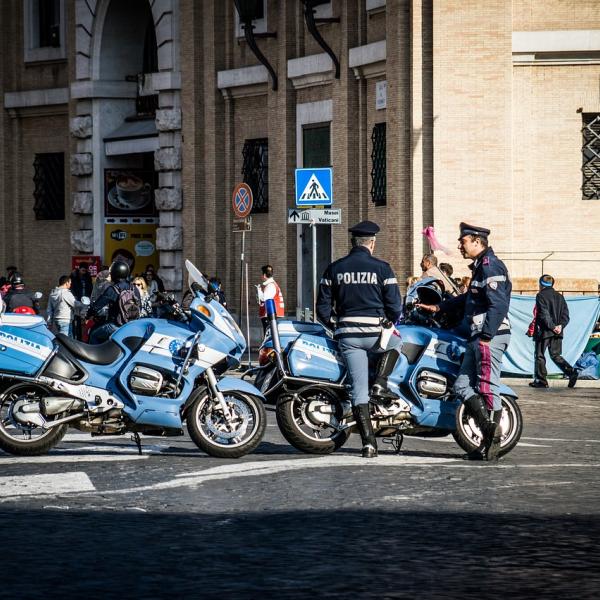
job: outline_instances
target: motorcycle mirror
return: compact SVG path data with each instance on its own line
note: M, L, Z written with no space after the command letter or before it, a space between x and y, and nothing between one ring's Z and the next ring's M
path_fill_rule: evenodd
M40 300L43 296L43 294L42 293L38 291L33 294L33 299L36 300Z
M80 301L82 305L87 306L89 306L91 302L89 297L86 296L82 296Z

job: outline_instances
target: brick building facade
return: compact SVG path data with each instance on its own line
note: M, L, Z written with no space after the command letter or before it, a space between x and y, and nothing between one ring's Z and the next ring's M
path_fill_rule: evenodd
M348 251L347 225L367 217L382 225L378 254L392 263L400 279L417 272L425 246L421 229L434 224L440 241L454 250L458 223L463 220L491 227L493 247L507 261L513 277L536 277L543 268L559 278L600 278L600 245L596 241L600 220L600 125L593 120L600 114L600 10L595 0L525 0L516 4L502 0L330 0L314 8L324 46L310 32L301 0L264 0L261 17L253 21L256 33L276 33L276 37L258 37L256 42L276 76L278 85L246 41L233 0L48 0L52 14L37 0L7 0L0 4L0 209L1 213L0 266L17 263L32 286L46 290L70 267L71 255L99 255L107 262L107 174L111 169L138 173L154 171L154 238L161 274L171 290L183 288L183 258L189 258L206 272L220 277L235 307L239 296L241 235L233 232L230 199L234 185L246 178L259 198L245 246L251 281L259 281L260 265L273 263L289 312L311 305L309 228L287 224L287 209L294 206L294 169L299 166L333 166L335 208L342 208L343 224L319 228L318 267ZM64 216L56 212L57 189L45 196L52 182L43 182L44 160L62 153L64 169ZM465 274L464 263L456 251L443 259ZM135 217L120 220L124 236ZM143 268L147 245L135 265Z

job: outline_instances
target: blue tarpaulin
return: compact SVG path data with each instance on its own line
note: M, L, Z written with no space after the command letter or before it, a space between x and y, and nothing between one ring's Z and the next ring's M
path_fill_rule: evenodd
M534 370L534 341L526 336L527 329L533 318L533 311L535 304L535 296L528 296L512 295L509 313L512 329L511 342L503 361L503 372L516 375L532 375ZM563 347L563 356L569 364L574 365L584 350L600 313L600 302L597 296L566 297L570 317L570 321L564 332ZM557 374L562 372L546 354L548 374Z

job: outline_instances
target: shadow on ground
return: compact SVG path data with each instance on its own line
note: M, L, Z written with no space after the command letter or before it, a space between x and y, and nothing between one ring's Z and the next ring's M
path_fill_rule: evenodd
M311 511L210 515L119 512L107 505L106 512L80 512L49 509L41 511L0 510L4 547L2 561L2 598L176 598L185 595L190 598L460 598L464 599L527 598L597 598L600 587L600 557L597 542L600 532L600 516L535 518L530 516L386 511Z

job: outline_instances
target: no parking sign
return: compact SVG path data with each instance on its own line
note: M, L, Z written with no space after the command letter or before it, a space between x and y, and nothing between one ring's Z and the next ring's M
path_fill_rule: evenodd
M232 206L235 216L241 219L248 217L252 209L253 203L253 197L251 188L245 183L240 183L235 186L232 197Z

